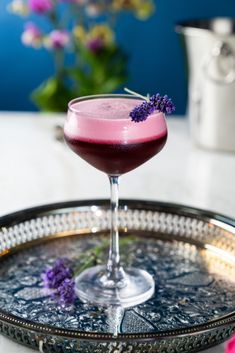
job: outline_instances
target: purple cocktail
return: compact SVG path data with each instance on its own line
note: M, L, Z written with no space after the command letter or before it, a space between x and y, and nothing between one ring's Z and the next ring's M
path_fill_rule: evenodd
M101 95L76 99L70 102L68 114L64 129L65 138L69 146L74 152L93 166L109 175L111 187L111 241L108 262L106 266L96 266L86 270L79 275L76 280L76 290L79 297L84 301L89 301L94 304L107 305L120 305L128 307L138 304L150 298L154 291L154 282L152 277L144 270L133 268L123 269L120 263L118 227L118 184L119 176L136 168L154 156L164 147L167 137L167 128L164 114L160 112L155 112L149 116L147 120L137 123L131 120L129 114L136 106L142 103L142 99L127 95Z

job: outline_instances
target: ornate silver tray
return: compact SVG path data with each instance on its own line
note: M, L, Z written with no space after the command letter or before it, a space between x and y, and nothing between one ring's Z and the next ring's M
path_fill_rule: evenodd
M18 342L44 352L98 353L103 352L153 353L196 352L218 344L229 338L235 329L235 222L223 216L200 210L179 205L142 201L122 200L120 208L120 225L122 237L135 236L122 251L122 260L125 265L133 264L147 270L156 278L156 295L145 303L127 310L117 307L104 309L81 303L78 298L74 308L62 308L43 292L41 276L42 271L59 257L65 256L77 263L98 244L108 236L109 214L109 202L105 200L86 201L60 203L25 210L0 218L0 332Z

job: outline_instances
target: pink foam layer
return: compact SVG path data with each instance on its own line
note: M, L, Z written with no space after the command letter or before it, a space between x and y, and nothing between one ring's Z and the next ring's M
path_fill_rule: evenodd
M132 109L137 105L141 104L141 100L122 98L98 98L93 100L85 100L74 104L68 114L64 129L65 135L70 138L101 143L130 143L143 142L162 137L167 133L167 128L164 113L155 113L151 115L143 122L138 123L131 121L129 114Z

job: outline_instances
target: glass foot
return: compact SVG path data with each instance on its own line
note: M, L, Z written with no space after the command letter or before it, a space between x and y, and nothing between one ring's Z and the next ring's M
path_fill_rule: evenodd
M106 287L103 285L104 281L103 280L106 275L106 266L96 266L83 271L75 280L75 284L76 292L79 298L80 299L85 302L89 302L95 305L105 306L118 305L125 308L134 306L144 302L150 298L154 294L155 284L151 275L146 272L146 271L134 268L130 268L125 271L125 285L120 287L112 288Z

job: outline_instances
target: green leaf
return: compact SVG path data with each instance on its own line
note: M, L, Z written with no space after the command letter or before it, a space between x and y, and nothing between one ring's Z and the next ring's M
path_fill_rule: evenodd
M50 78L42 84L33 92L31 97L34 102L42 111L57 112L66 112L68 101L75 97L103 93L111 93L118 90L125 82L127 78L127 56L120 47L114 45L105 48L97 53L94 53L84 46L79 46L79 48L77 64L69 68L65 67L59 76L52 77Z
M71 68L68 73L74 82L74 87L79 94L80 95L85 95L101 93L110 93L115 91L126 81L127 77L126 69L127 65L127 56L118 46L110 46L96 53L93 53L88 49L84 47L80 48L79 66Z
M32 92L31 98L33 102L37 105L40 110L50 112L63 112L67 111L67 105L69 101L73 98L73 94L71 90L65 85L63 78L51 77Z

